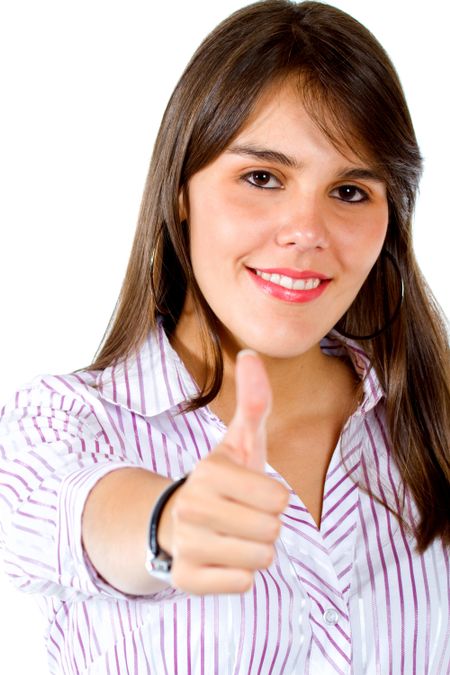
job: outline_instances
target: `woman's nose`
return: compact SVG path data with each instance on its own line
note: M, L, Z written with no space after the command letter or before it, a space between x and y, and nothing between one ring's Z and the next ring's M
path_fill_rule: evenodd
M276 234L276 238L277 244L284 247L288 246L292 247L296 247L300 250L308 250L314 248L326 248L328 245L328 234L325 219L324 209L320 207L317 199L311 196L309 197L299 197L291 202L281 214L281 223Z

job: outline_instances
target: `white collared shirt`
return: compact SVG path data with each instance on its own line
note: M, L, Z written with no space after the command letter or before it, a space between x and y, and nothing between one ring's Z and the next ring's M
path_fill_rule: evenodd
M79 372L71 375L42 377L17 393L0 414L0 536L7 575L21 591L38 594L47 619L47 649L51 674L166 675L317 675L338 674L447 675L450 671L450 647L449 552L436 540L423 555L416 554L413 539L402 531L389 511L356 485L355 479L361 475L377 492L395 504L398 499L398 474L391 456L385 418L383 393L365 355L351 342L345 348L334 338L326 338L321 345L326 354L348 354L364 382L364 399L356 412L347 421L326 473L320 529L292 488L272 566L256 573L253 588L246 594L191 596L171 588L149 596L132 596L117 591L100 578L81 547L81 519L86 496L97 481L108 472L128 466L141 467L176 479L188 472L219 443L227 429L206 407L186 414L177 414L179 407L197 388L160 327L144 344L135 358L101 372ZM274 469L266 464L267 473L284 482ZM414 514L414 503L407 497L408 509Z

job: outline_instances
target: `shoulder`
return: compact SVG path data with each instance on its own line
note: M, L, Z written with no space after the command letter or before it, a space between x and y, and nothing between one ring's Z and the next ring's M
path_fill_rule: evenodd
M13 394L0 411L0 438L20 436L25 438L28 445L32 442L52 440L58 437L79 437L81 430L84 438L97 437L102 428L101 422L103 406L96 384L97 373L90 370L63 375L41 375L19 389Z

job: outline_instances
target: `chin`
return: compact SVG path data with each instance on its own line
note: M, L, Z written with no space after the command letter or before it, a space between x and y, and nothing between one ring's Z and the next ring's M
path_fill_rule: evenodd
M246 330L239 339L236 340L240 348L249 348L268 358L286 359L290 359L298 357L307 352L318 344L325 334L319 334L317 329L309 331L305 330L292 332L277 331L272 328L265 328L261 327L257 330L250 331Z

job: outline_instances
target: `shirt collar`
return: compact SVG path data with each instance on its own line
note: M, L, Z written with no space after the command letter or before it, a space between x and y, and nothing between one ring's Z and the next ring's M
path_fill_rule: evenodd
M113 366L107 368L98 375L96 382L96 386L103 399L144 416L150 417L175 408L198 393L198 389L193 379L171 345L164 331L161 321L159 321L155 331L150 331L145 342L135 354Z
M321 347L324 352L345 358L349 358L357 374L362 381L363 389L363 397L357 409L364 414L375 407L385 395L375 369L366 353L356 341L344 337L335 330L332 330L321 342Z
M198 387L167 338L160 320L155 331L150 332L146 340L136 354L117 364L109 367L99 373L96 382L96 387L103 399L144 416L151 417L174 408L180 409L180 405L198 393ZM378 403L384 394L374 369L365 353L357 343L342 336L333 331L321 341L321 347L324 352L332 355L349 358L356 372L363 382L363 399L358 408L365 414Z

